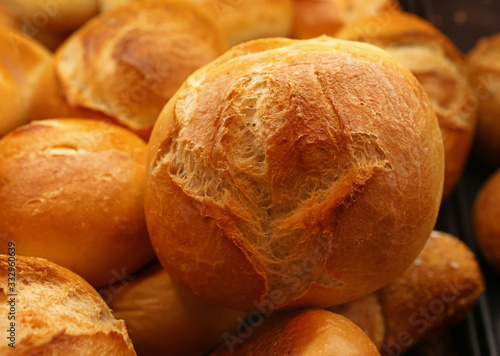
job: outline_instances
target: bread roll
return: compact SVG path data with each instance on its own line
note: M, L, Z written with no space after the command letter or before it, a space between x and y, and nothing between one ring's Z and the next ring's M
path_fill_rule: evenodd
M157 262L134 276L99 292L108 303L116 317L125 321L136 351L142 356L168 355L173 356L195 356L205 354L223 341L223 333L228 332L234 333L241 321L245 319L247 313L220 307L194 296L186 290L175 283L165 270Z
M374 15L380 12L385 13L387 17L392 16L392 13L399 11L399 2L392 0L293 0L293 7L294 13L291 37L302 39L307 39L319 36L323 34L333 36L345 25L363 17Z
M11 14L6 10L4 5L0 3L0 26L2 27L6 27L14 29L18 28L17 27L17 22Z
M35 83L51 59L50 53L33 40L12 29L0 27L0 96L2 99L2 108L0 122L0 137L4 135L16 127L21 125L27 121L28 109L32 100Z
M323 37L307 41L280 39L258 40L235 47L218 59L190 76L161 113L149 145L145 210L152 241L161 262L174 279L185 285L195 294L227 307L249 311L340 304L374 291L402 273L421 250L436 221L443 183L443 146L438 124L431 104L419 83L408 70L383 51L373 46Z
M368 334L380 351L389 354L400 354L411 347L460 321L473 308L484 289L484 280L475 257L466 245L455 237L443 232L433 231L423 250L414 262L400 277L384 288L369 296L328 310L341 314L353 321Z
M469 53L467 58L468 64L469 77L477 95L478 115L477 131L475 141L475 149L480 157L487 162L496 166L500 166L500 33L490 37L481 39Z
M115 126L91 120L66 120L61 119L36 122L18 128L0 140L0 210L2 214L0 221L0 235L16 243L18 255L45 257L79 274L94 286L106 285L133 272L153 258L154 254L150 244L144 218L143 199L145 173L146 145L142 140L131 133ZM0 253L6 253L6 244L1 244Z
M219 26L224 37L230 46L250 40L267 37L287 37L290 33L292 21L292 0L189 0L203 6ZM99 0L102 11L108 11L113 8L138 0Z
M475 235L475 239L482 254L490 266L500 274L500 170L498 170L486 182L477 196L473 212L473 222Z
M139 3L133 3L97 17L75 32L56 53L53 66L40 81L31 112L31 119L40 119L56 117L85 117L100 118L126 127L147 138L160 111L188 75L222 53L227 48L212 20L199 6L186 2L171 0L149 0Z
M277 314L273 315L268 318L262 319L252 326L241 335L229 340L210 355L213 356L232 355L236 356L245 355L291 355L298 356L302 355L359 356L380 355L368 336L353 323L344 317L324 310L309 309L300 311Z
M0 344L0 354L7 356L57 355L102 356L117 356L136 355L123 321L115 319L107 305L95 290L79 276L66 269L44 259L15 255L14 250L9 250L10 255L0 255L0 310L3 317L0 320L0 328L13 339L4 338ZM8 278L13 278L11 273L15 273L15 287ZM14 348L7 346L14 341ZM8 332L12 327L14 331ZM9 294L15 294L14 298Z
M35 27L40 30L46 29L50 31L61 32L66 32L77 28L98 13L97 0L53 0L49 1L33 0L4 0L3 3L6 9L16 18L20 21Z
M382 15L358 20L343 28L337 35L340 38L365 42L376 45L387 51L412 71L426 91L430 98L438 118L443 138L445 150L445 179L443 196L448 196L460 179L468 157L474 134L476 118L475 95L469 83L462 54L449 39L431 24L416 16L402 12L388 16Z

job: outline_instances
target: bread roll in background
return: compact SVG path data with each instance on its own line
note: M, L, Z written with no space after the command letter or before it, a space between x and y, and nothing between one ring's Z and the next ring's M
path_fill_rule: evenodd
M443 145L436 116L422 87L410 72L385 52L373 46L323 37L306 41L279 39L258 40L237 46L190 77L163 110L153 132L149 146L145 208L148 227L155 250L162 264L175 280L186 286L195 294L220 305L241 310L276 309L340 304L363 296L383 286L403 272L422 249L435 223L441 199L443 179Z
M0 140L0 210L2 214L0 221L0 235L16 244L18 254L46 258L79 274L95 287L105 285L132 273L152 259L154 255L148 236L144 218L143 200L145 173L146 145L139 137L119 127L93 120L61 119L34 122L16 129ZM1 244L0 253L7 253L7 244Z
M0 345L0 353L5 356L53 355L106 356L117 356L136 355L123 321L115 319L105 302L93 288L80 277L70 271L44 259L20 256L0 255L0 310L4 317L0 318L0 326L6 336L10 336L11 321L15 323L14 349L7 345L13 340L4 339ZM14 293L10 290L12 273L9 268L15 269L15 282ZM15 321L7 318L12 305L15 310ZM15 303L8 303L13 299L10 294L15 294Z
M293 0L293 22L291 35L293 38L304 39L313 38L322 35L327 35L334 36L343 26L363 17L374 15L380 12L388 14L383 16L392 16L392 12L399 12L399 2L392 0Z
M56 53L52 68L39 80L34 102L30 112L32 120L59 117L85 117L98 118L121 125L147 138L161 109L189 74L218 56L227 48L212 19L201 7L186 1L170 0L148 0L143 2L128 4L93 19L73 34Z
M268 37L286 37L290 35L292 20L292 0L188 0L202 5L215 20L228 44L232 46L250 40ZM113 8L135 1L145 1L143 0L99 0L101 11L108 11Z
M31 0L2 0L3 7L13 16L19 21L36 28L40 30L48 30L52 32L67 32L76 29L98 13L98 9L97 0L55 0L51 1Z
M342 316L323 310L310 309L298 311L274 314L267 318L262 319L243 334L230 339L209 355L214 356L232 355L236 356L247 355L318 355L341 356L363 356L380 355L375 346L364 332L352 322Z
M476 243L488 263L496 272L500 274L500 170L498 170L488 179L481 189L476 199L472 216Z
M380 351L390 354L398 354L462 320L475 305L485 287L482 274L474 255L464 243L452 235L443 232L433 231L423 250L408 269L399 277L387 286L371 295L341 306L328 309L343 315L353 321L367 333Z
M31 104L35 83L51 60L51 56L49 52L36 42L13 29L0 27L0 96L2 100L0 123L0 137L4 135L16 127L21 125L27 122L28 110Z
M360 19L346 26L336 35L340 38L370 43L382 48L392 55L412 71L424 88L432 102L439 121L445 149L445 179L443 197L448 196L458 182L461 176L470 151L475 131L477 107L475 102L476 98L467 77L463 56L451 41L430 23L416 16L401 11L390 16L382 14L372 17Z
M469 77L474 88L477 94L478 112L478 119L475 143L475 150L484 161L496 166L500 166L500 34L496 34L489 37L480 39L476 45L468 54L467 60Z
M195 356L205 354L223 341L223 336L226 332L235 333L239 324L245 319L247 313L219 307L193 295L182 287L176 284L160 264L156 262L141 270L134 276L105 289L99 291L112 310L115 317L124 320L137 353L142 356L168 355L173 356Z

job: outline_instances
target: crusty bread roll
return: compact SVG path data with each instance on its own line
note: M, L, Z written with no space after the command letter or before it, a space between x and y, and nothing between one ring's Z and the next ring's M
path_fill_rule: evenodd
M176 284L159 263L154 263L146 269L141 271L136 275L107 288L99 291L112 310L116 317L125 321L136 351L142 356L155 356L159 355L180 356L195 356L205 354L223 341L223 336L225 332L235 333L240 322L245 319L246 313L217 306L193 295L182 287Z
M66 120L60 119L35 122L16 129L0 140L0 210L2 214L0 221L0 235L16 243L18 254L46 258L79 274L95 287L105 285L133 272L153 258L154 254L150 244L144 218L143 197L145 173L146 145L141 139L129 132L116 126L92 120ZM6 244L0 244L0 253L6 253Z
M189 0L203 6L214 19L219 26L224 37L230 46L250 40L267 37L286 37L290 34L292 21L292 0ZM99 0L101 11L108 11L113 8L135 1L145 1L143 0Z
M0 354L7 356L27 356L40 355L119 356L136 355L123 321L115 319L107 305L95 290L79 276L66 269L44 259L30 257L16 256L12 249L9 255L0 255L0 310L3 317L0 320L0 327L5 335L9 329L14 328L0 344ZM7 278L12 278L15 270L15 283ZM13 302L10 294L15 294ZM13 342L14 348L7 346ZM10 314L11 318L6 317Z
M98 13L98 9L97 0L54 0L50 1L32 0L3 0L4 7L7 11L21 22L25 23L40 30L46 29L50 31L63 32L74 30Z
M486 182L477 196L473 212L473 222L475 235L475 239L483 255L490 266L500 274L500 170L498 170Z
M394 0L293 0L293 20L291 36L294 38L303 39L313 38L322 35L327 35L334 36L343 26L363 17L370 16L380 13L386 13L384 16L390 17L394 13L399 11L399 3Z
M198 6L187 1L169 0L150 0L139 3L133 3L102 15L92 20L72 35L56 53L53 68L47 71L39 83L31 113L31 119L39 119L68 116L101 118L124 126L147 138L160 111L188 75L222 53L227 48L211 18Z
M249 355L292 355L296 356L317 355L342 356L361 356L380 355L375 346L361 329L345 317L323 310L310 309L299 311L275 314L267 318L262 319L252 326L241 335L228 338L226 343L222 344L211 356L232 355L236 356Z
M44 69L51 62L51 56L49 52L33 40L25 36L13 29L0 27L0 96L2 99L2 105L0 121L0 137L4 135L16 127L21 125L27 121L28 109L32 100L35 84Z
M236 47L189 77L160 115L149 144L145 206L148 228L159 259L175 280L185 285L195 294L224 306L246 311L316 306L329 306L353 300L379 288L404 271L423 247L436 221L443 183L443 145L436 117L427 96L413 75L385 52L373 46L323 37L307 41L283 39L256 40Z
M373 294L342 306L328 309L343 315L353 321L365 331L379 349L386 354L400 354L422 340L428 338L460 321L474 306L485 287L482 274L474 255L465 244L455 237L443 232L433 231L423 250L408 269L392 283Z
M467 61L469 76L470 80L477 95L478 113L478 119L475 142L475 150L482 159L487 162L496 166L500 166L500 85L498 84L500 80L500 33L489 37L481 39L476 45L468 54Z
M445 150L445 179L443 196L445 197L453 190L460 178L466 163L474 136L476 117L475 95L469 83L462 54L449 39L430 23L416 16L402 12L390 16L382 15L361 19L346 26L336 35L340 38L366 42L380 47L387 51L412 71L426 91L432 102L438 118L443 138Z

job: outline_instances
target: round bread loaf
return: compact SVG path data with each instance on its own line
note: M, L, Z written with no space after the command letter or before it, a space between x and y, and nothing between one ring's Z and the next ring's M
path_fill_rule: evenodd
M355 324L343 316L323 310L310 309L300 311L276 314L259 321L238 337L228 338L225 344L221 345L211 356L232 355L236 356L249 355L318 355L341 356L370 356L380 355L375 346L364 332Z
M56 0L52 1L30 0L7 0L3 2L6 10L21 22L31 28L35 28L39 30L46 30L60 32L65 32L73 30L80 26L98 13L98 9L97 0Z
M40 79L30 115L33 120L58 117L83 117L100 118L126 127L147 138L159 113L167 101L190 74L225 51L226 46L213 21L200 6L186 1L170 0L148 0L123 6L93 19L71 36L56 52L53 67Z
M381 14L373 17L361 19L346 26L336 35L340 38L370 43L382 48L404 64L416 77L422 85L429 96L439 121L445 149L445 179L443 196L447 196L457 184L461 176L471 148L476 124L476 98L467 78L463 56L449 39L430 23L416 16L402 12L388 16Z
M238 326L245 318L247 313L220 307L194 296L182 287L176 284L159 263L154 263L145 270L141 270L137 275L107 288L99 291L112 310L115 317L125 321L136 351L142 356L155 356L160 355L179 356L183 355L197 356L205 354L223 341L224 332L236 332Z
M475 235L475 239L482 253L489 265L500 274L500 170L498 170L486 182L477 196L473 212L473 222Z
M491 164L496 166L500 166L500 60L500 33L490 37L481 39L473 49L469 53L467 57L469 77L477 95L478 103L478 119L475 142L475 150L482 159Z
M13 29L4 27L0 27L0 96L2 99L2 116L0 120L0 137L4 135L16 127L21 125L27 121L28 109L32 100L35 84L42 72L51 61L51 54L36 42Z
M269 309L335 305L360 297L383 286L404 271L421 250L435 223L441 199L443 179L443 145L436 116L422 87L410 72L385 52L373 46L323 37L306 41L279 39L258 40L235 47L215 61L191 75L162 112L153 132L149 146L145 203L146 217L153 244L161 262L174 279L185 285L195 294L225 306L241 310Z
M107 305L95 290L79 276L66 269L44 259L14 255L17 245L6 255L0 255L0 310L3 317L0 320L0 326L7 338L0 343L0 354L7 356L56 355L103 356L121 356L136 355L123 321L115 319ZM7 318L8 314L15 318ZM2 244L9 245L3 240ZM8 347L13 342L13 347Z
M292 19L292 0L188 0L202 5L215 20L228 44L231 46L250 40L267 37L286 37L290 34ZM99 0L101 10L106 11L125 4L135 1L145 1L143 0Z
M146 144L133 134L116 126L92 120L66 120L60 119L35 122L16 129L0 140L0 210L2 214L0 221L0 235L16 244L18 254L46 258L79 274L94 286L106 285L133 272L153 258L154 254L149 240L144 218L143 199L145 174ZM6 244L1 244L0 253L6 253Z
M391 17L393 12L399 11L399 2L392 0L293 0L293 12L292 37L300 39L307 39L323 35L327 35L334 36L343 26L363 17L375 15L380 12L389 12L389 14L384 16Z

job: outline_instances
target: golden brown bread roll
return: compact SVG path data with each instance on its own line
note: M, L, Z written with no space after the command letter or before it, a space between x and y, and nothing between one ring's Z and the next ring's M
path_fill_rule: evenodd
M292 0L189 0L203 6L219 26L224 37L230 46L250 40L267 37L286 37L290 34L292 19ZM144 1L142 0L99 0L101 11L108 11L113 8L135 1Z
M133 3L102 15L92 20L72 35L56 53L53 68L47 71L39 83L31 113L32 120L56 117L86 117L101 118L126 127L147 138L160 111L188 75L222 53L227 48L212 19L198 6L187 2L171 0L150 0L138 3Z
M150 244L144 218L143 199L145 173L146 145L141 139L129 132L116 126L92 120L66 120L60 119L35 122L16 129L0 140L0 210L2 214L0 221L0 235L16 243L18 254L46 258L79 274L94 286L102 286L116 280L116 275L122 277L133 272L153 258L154 254ZM0 247L0 253L6 253L6 247L3 243Z
M234 336L210 355L213 356L232 355L236 356L245 355L292 355L296 356L317 355L342 356L361 356L380 355L376 348L365 333L345 317L323 310L310 309L299 311L275 314L267 318L261 319L248 330L238 337Z
M242 310L294 308L308 306L328 306L353 300L379 288L404 271L421 250L434 225L440 203L443 179L443 146L438 124L431 104L419 83L409 71L383 51L373 46L323 37L307 41L280 39L257 40L236 47L189 77L162 112L153 132L149 146L145 203L146 217L152 241L161 262L174 279L185 285L195 294L222 305Z
M52 32L65 32L73 30L80 26L98 13L98 9L97 0L55 0L51 1L29 0L3 0L4 7L9 13L20 21L32 27L36 27L39 30L48 30Z
M498 170L486 182L477 196L473 212L473 222L476 242L482 254L490 266L500 274L500 170Z
M124 320L135 348L139 355L146 356L166 355L173 356L191 356L202 355L209 351L222 342L224 333L228 332L232 333L236 331L239 324L245 317L247 313L219 307L193 295L183 288L175 283L159 263L155 263L131 278L117 283L109 288L99 291L112 310L115 317Z
M433 231L422 252L408 269L392 283L369 296L347 304L329 309L346 317L353 321L365 331L379 349L387 354L399 354L426 338L430 337L460 321L474 306L484 289L484 280L477 262L473 254L465 244L455 237L443 232Z
M0 137L4 135L16 127L21 125L27 121L28 109L32 100L35 84L42 72L50 62L51 56L49 52L33 40L25 36L13 29L0 27L0 96L2 99L2 108L0 122Z
M380 47L387 51L412 71L426 91L432 102L438 118L443 138L445 150L445 179L443 196L446 197L453 189L460 178L467 160L474 135L476 116L475 95L468 81L463 56L450 40L430 23L416 16L402 12L388 16L381 14L374 17L361 19L346 26L337 34L338 38L366 42Z
M469 77L474 88L477 94L478 114L478 119L475 142L475 149L481 158L493 165L500 166L500 61L500 33L489 37L481 39L476 45L468 54L467 60Z
M6 10L4 5L0 3L0 26L15 29L17 28L17 22L15 18Z
M388 13L383 16L389 17L394 13L399 11L399 2L392 0L293 0L293 22L291 35L293 38L304 39L313 38L322 35L328 35L333 36L344 26L360 18L377 14L378 13Z
M66 269L44 259L31 257L15 256L15 250L11 250L9 255L0 255L0 310L3 317L0 320L0 326L4 333L8 331L8 341L4 337L0 345L0 354L7 356L60 355L99 356L117 356L136 355L123 321L115 319L107 305L95 290L79 276ZM15 270L15 282L9 279L12 275ZM10 342L14 347L9 347ZM10 313L11 318L6 317Z

